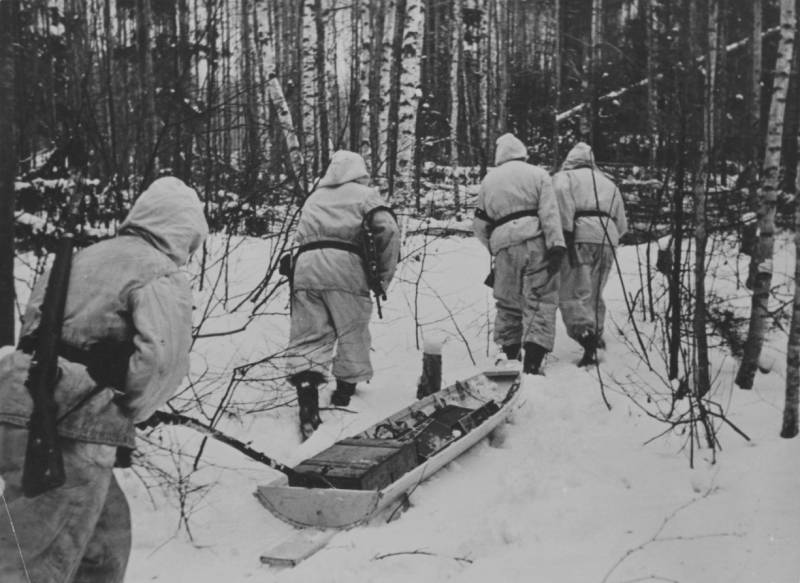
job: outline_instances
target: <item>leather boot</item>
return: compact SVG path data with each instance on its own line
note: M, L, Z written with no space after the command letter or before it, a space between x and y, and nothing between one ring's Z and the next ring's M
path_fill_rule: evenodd
M331 395L331 405L345 407L349 405L351 397L353 396L356 387L356 383L352 383L337 379L336 384L336 388Z
M520 356L521 344L510 344L502 346L502 350L506 356L507 360L520 360Z
M543 358L547 351L544 347L532 342L525 342L524 348L523 373L530 374L543 375L541 368Z
M313 371L303 371L290 377L290 382L296 389L298 401L300 428L303 438L307 439L316 429L321 424L321 420L319 416L318 391L319 386L325 382L325 378L321 373Z
M586 331L578 340L578 341L584 349L584 353L578 364L578 367L583 367L593 365L597 363L597 354L598 340L596 335L590 331Z

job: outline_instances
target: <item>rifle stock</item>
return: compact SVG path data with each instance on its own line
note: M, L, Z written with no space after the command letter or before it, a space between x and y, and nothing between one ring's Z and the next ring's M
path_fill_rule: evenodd
M33 351L31 364L25 384L32 398L33 410L28 428L29 432L22 478L22 488L26 497L33 497L63 485L66 478L64 470L63 459L56 428L57 414L54 392L58 379L58 352L69 281L74 240L71 234L66 234L58 242L42 305L40 322L36 334L37 342Z

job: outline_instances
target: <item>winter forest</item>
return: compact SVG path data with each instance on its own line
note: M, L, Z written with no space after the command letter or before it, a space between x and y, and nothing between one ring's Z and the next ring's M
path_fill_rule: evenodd
M12 350L32 287L48 267L69 221L79 248L113 236L136 198L156 177L175 175L197 191L212 233L186 266L193 292L191 371L164 410L194 420L206 432L168 424L139 428L132 468L114 471L131 505L134 543L126 581L331 581L754 582L796 583L800 574L800 471L797 465L800 388L800 60L797 0L0 0L0 346ZM493 292L482 284L491 259L471 232L479 185L493 165L496 139L511 132L527 146L528 161L554 174L577 141L591 144L598 167L620 187L630 228L617 249L607 290L606 345L596 366L578 369L579 346L559 327L542 376L524 375L522 401L507 425L419 486L390 516L338 534L319 552L291 570L261 565L258 554L293 531L259 504L252 491L278 475L257 454L293 464L413 402L426 341L442 341L444 385L496 364ZM321 429L304 443L296 432L297 403L283 367L289 327L289 284L279 272L280 257L292 249L299 214L337 149L361 154L373 185L399 219L402 247L397 273L371 329L375 378L361 387L350 407L331 407L323 390Z

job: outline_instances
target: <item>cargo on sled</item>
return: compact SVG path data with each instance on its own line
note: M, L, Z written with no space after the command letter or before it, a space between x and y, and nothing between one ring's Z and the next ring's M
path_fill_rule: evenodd
M284 476L269 484L257 488L256 495L260 502L277 517L296 526L323 529L344 529L364 523L481 440L506 419L517 401L521 379L520 370L488 370L421 399L359 433L337 442L327 449L297 465L289 477Z

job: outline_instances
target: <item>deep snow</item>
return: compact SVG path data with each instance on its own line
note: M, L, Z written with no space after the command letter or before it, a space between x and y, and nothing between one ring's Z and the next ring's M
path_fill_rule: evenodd
M578 370L579 347L566 336L559 321L555 352L546 360L546 376L525 376L521 405L493 444L484 441L419 486L411 495L411 507L387 524L385 515L368 525L337 534L323 550L291 570L260 565L259 554L294 531L274 517L253 497L254 489L279 475L221 444L210 442L193 483L204 487L188 497L192 541L179 525L175 497L143 486L142 471L116 470L132 507L135 540L126 582L204 583L258 581L295 582L489 582L678 581L682 583L796 583L800 578L800 474L797 463L800 441L779 438L784 382L780 361L771 374L759 375L753 391L742 391L732 385L737 363L715 351L715 400L723 405L729 418L752 439L748 442L724 425L718 426L722 449L713 465L707 448L695 452L695 469L690 468L686 434L676 430L644 445L667 427L643 412L660 381L631 354L615 328L632 340L619 278L613 273L606 294L610 320L600 369L611 410L603 402L596 370ZM474 238L452 237L437 240L416 234L405 241L406 258L390 290L382 321L373 320L375 379L360 388L349 412L323 410L323 427L312 439L301 445L294 423L296 409L285 407L223 419L220 428L287 463L296 463L343 435L353 433L413 400L422 358L415 341L415 308L423 335L445 339L443 359L446 384L492 365L496 356L488 335L493 309L489 290L481 285L488 266L488 255ZM288 322L285 294L277 298L269 315L257 318L239 335L198 341L192 373L221 390L227 381L222 371L279 350L285 343ZM230 267L233 289L250 289L262 274L267 242L243 240ZM635 248L622 248L619 255L628 292L635 293L639 286ZM189 430L164 430L161 439L181 443L190 463L201 438ZM778 249L775 265L786 273L794 263L788 237ZM721 274L711 287L730 298L747 296ZM245 388L241 401L257 401L258 385ZM242 322L239 316L213 322L220 329ZM775 336L773 354L785 348L785 337ZM637 323L646 339L653 333L648 324ZM419 294L414 285L424 264Z

